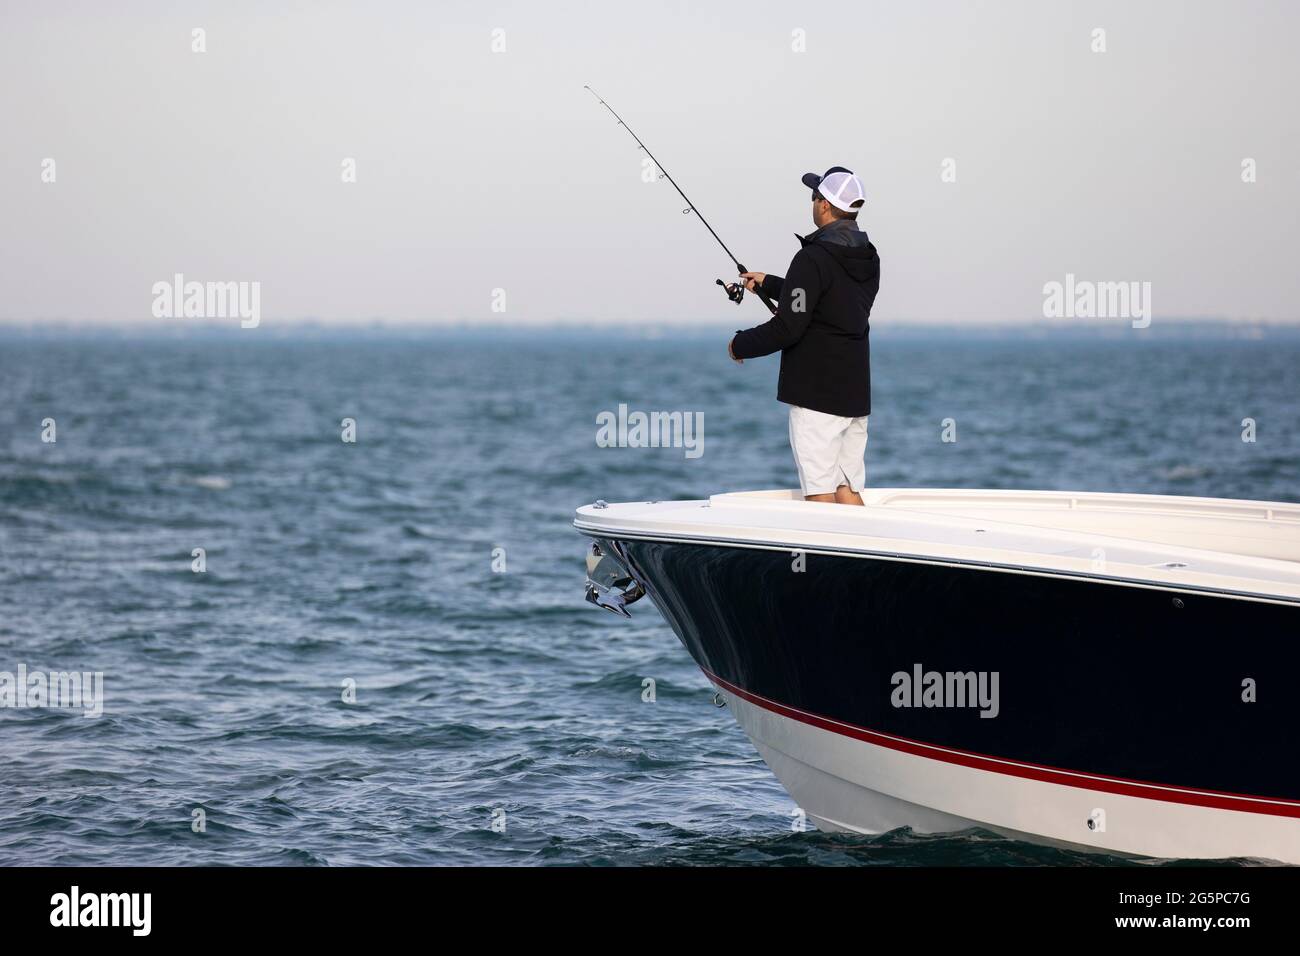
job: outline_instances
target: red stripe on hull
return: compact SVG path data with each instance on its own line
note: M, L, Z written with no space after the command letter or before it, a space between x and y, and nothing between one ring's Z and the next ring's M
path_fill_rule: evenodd
M1296 818L1300 818L1300 802L1271 798L1170 786L1092 774L1038 765L949 748L882 733L793 708L745 690L702 668L711 681L748 702L774 713L831 732L893 750L956 765L1076 788L1181 804Z

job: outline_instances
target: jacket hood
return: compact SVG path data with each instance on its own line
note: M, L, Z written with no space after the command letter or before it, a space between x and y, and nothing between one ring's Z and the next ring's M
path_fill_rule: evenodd
M837 220L805 236L799 237L802 246L816 244L825 250L843 266L849 277L858 282L874 281L879 275L880 265L877 251L865 232L860 230L854 220Z

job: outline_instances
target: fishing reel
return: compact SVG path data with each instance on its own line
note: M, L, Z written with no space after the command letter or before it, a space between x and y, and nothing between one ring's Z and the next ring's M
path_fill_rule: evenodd
M682 210L684 216L694 212L718 244L736 266L740 274L747 273L746 267L737 260L699 211L640 139L613 109L588 85L583 88L588 89L602 106L625 128L648 158L655 166L657 173L662 174L658 178L666 179L687 204L687 208ZM723 288L731 302L740 304L744 298L745 286L743 282L726 283L721 278L715 283ZM777 307L761 287L756 285L753 291L774 316L777 311Z
M715 284L722 286L728 297L733 303L740 304L744 295L745 288L743 282L726 283L721 279L717 279Z

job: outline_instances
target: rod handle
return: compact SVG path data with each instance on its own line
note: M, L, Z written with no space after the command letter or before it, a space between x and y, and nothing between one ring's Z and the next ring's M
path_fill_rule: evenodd
M756 285L754 289L754 293L763 303L768 309L771 314L775 315L777 312L777 307L767 295L762 291L760 286ZM742 274L749 271L743 264L737 262L738 270L738 274Z

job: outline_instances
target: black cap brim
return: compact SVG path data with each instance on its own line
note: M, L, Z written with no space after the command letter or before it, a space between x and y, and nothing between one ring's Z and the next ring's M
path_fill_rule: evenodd
M837 166L833 166L822 175L811 173L806 173L800 180L807 188L816 190L824 178L836 172L844 172L852 174L852 171L844 167Z

